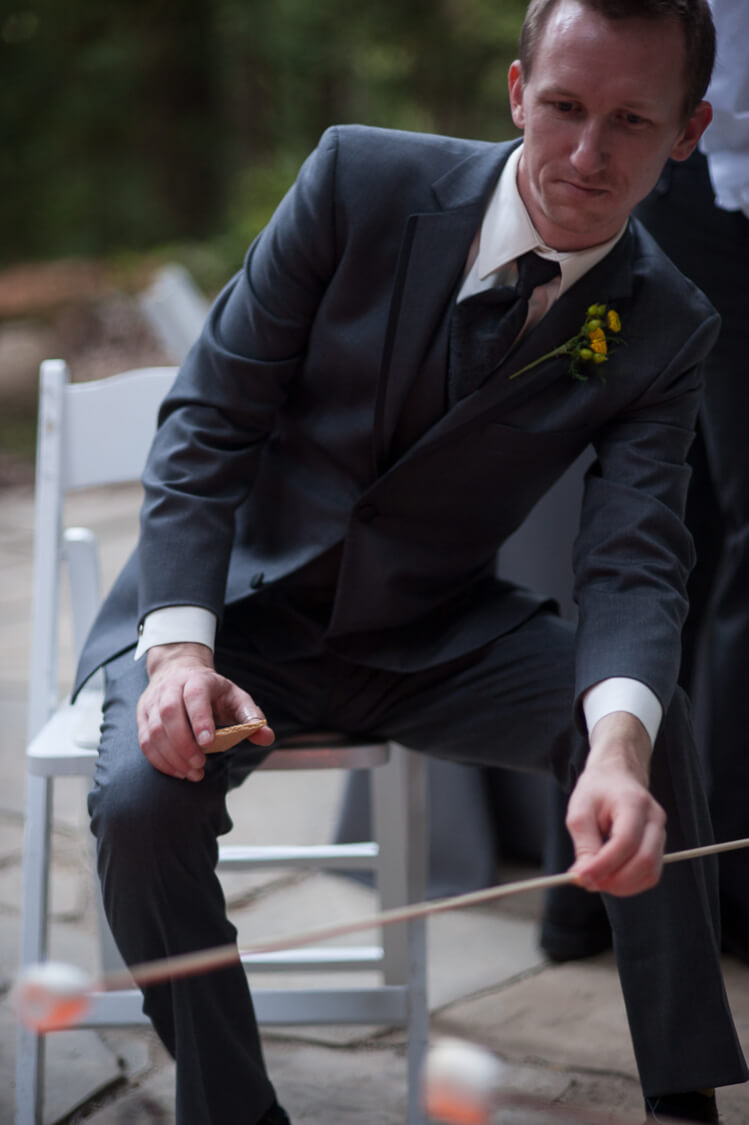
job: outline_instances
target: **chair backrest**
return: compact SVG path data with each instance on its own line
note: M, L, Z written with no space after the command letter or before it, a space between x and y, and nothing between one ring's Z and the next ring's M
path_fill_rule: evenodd
M209 303L184 266L175 263L163 267L157 271L150 286L139 297L139 307L169 357L181 363L197 337L209 311Z
M58 694L58 630L61 564L65 554L63 524L65 495L74 490L139 480L154 433L159 405L174 380L177 367L156 367L129 371L101 380L72 384L67 366L62 360L48 360L41 365L37 444L31 652L28 711L28 738L36 734L55 708Z

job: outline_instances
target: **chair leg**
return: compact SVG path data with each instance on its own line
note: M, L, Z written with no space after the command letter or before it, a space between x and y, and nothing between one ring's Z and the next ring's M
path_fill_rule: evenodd
M425 1125L427 1121L422 1102L422 1077L428 1042L428 1013L426 971L426 919L409 923L409 960L407 1046L407 1125Z
M381 908L385 910L421 900L426 892L426 826L426 776L423 759L396 744L391 744L391 757L387 764L370 772L373 837L378 843L380 851L376 875L376 882ZM394 926L385 928L382 935L385 983L391 985L405 984L408 976L408 939L406 926ZM420 840L419 824L424 826L424 841ZM419 794L419 788L424 788L424 795Z
M16 1039L17 1059L16 1057L15 1125L42 1125L44 1061L44 1038L19 1027Z
M425 918L411 922L407 927L408 935L408 1108L407 1125L425 1125L426 1117L423 1110L421 1089L423 1068L428 1042L427 945L427 926ZM421 902L426 898L428 879L428 814L427 761L424 755L399 749L404 756L407 776L407 808L406 812L410 838L407 864L408 902Z
M47 952L48 914L48 881L50 857L51 810L51 779L29 775L27 779L26 814L24 838L21 946L21 967L45 960ZM44 1038L19 1026L17 1037L16 1076L16 1125L41 1125L42 1117L44 1066Z
M377 877L382 909L422 901L426 893L427 879L427 771L424 757L393 743L390 763L372 771L373 823L381 851ZM421 1074L428 1036L426 924L421 919L405 926L387 927L383 932L384 974L386 983L407 986L408 1082L408 1125L422 1125L425 1120L421 1104Z

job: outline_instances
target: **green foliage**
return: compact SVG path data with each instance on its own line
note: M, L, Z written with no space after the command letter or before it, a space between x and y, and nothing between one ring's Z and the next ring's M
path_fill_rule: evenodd
M355 6L347 0L82 0L7 0L0 18L0 195L0 254L5 261L32 256L108 253L166 244L181 239L209 239L219 257L237 257L265 221L302 160L328 124L351 121L496 139L513 134L507 111L506 72L513 55L526 0L374 0Z

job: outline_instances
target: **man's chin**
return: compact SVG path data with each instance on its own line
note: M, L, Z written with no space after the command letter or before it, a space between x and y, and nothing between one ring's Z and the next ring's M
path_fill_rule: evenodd
M612 215L610 208L596 207L589 203L585 205L582 201L576 206L552 206L546 209L544 230L539 230L549 246L560 251L571 251L585 249L602 243L613 237L620 229L624 222L624 216Z

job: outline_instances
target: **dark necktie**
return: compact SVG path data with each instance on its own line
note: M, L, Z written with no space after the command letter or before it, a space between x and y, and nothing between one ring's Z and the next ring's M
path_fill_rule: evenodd
M529 251L517 258L518 278L515 286L499 286L479 292L456 304L453 310L450 327L450 348L448 378L448 400L451 405L476 389L497 369L509 351L525 323L530 295L536 287L549 281L560 274L559 264Z

